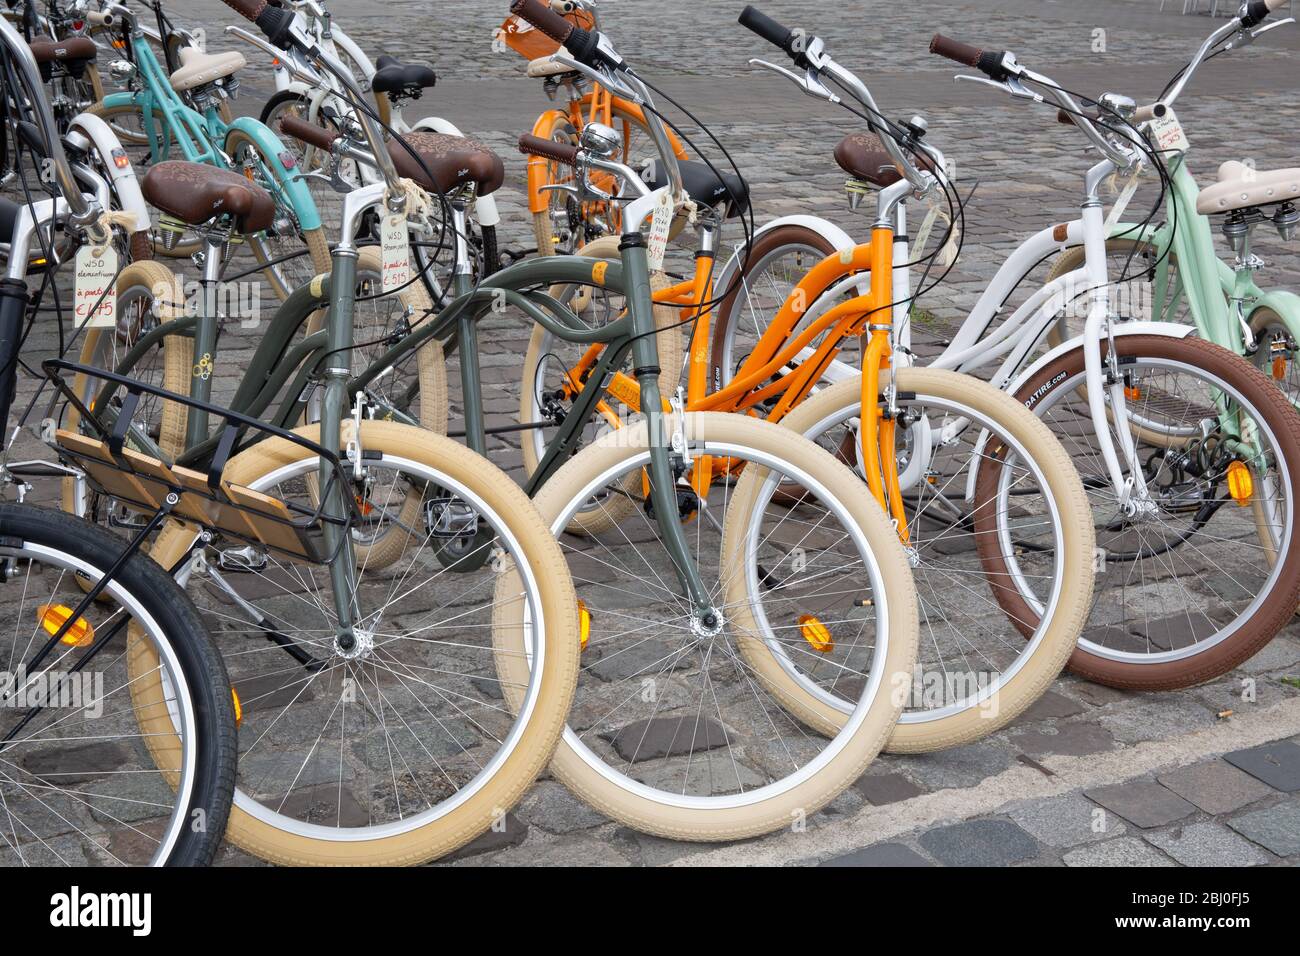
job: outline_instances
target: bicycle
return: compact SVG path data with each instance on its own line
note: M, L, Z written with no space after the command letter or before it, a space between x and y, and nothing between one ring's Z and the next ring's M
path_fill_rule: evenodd
M831 451L862 474L878 473L874 497L890 511L902 534L920 593L927 638L914 682L923 687L946 674L971 678L968 687L949 686L928 703L916 692L888 744L890 750L925 750L976 739L1012 721L1058 674L1077 637L1090 590L1091 541L1083 492L1061 448L1013 401L982 384L960 376L888 370L892 330L879 305L906 294L883 282L824 322L796 336L791 322L748 353L736 381L719 384L706 367L715 304L747 290L712 285L719 230L748 204L743 181L699 163L680 164L688 193L694 200L697 238L694 272L676 282L657 275L652 294L660 336L664 380L676 383L680 366L674 329L685 324L691 333L681 406L688 411L729 411L781 422L801 411L821 369L858 335L874 337L863 366L880 368L879 394L886 407L877 427L875 463L864 466L861 441ZM980 422L1006 441L1004 456L989 456L986 478L998 474L1021 493L1020 545L1030 536L1042 558L1031 576L1049 614L1029 628L1029 643L992 599L1002 572L983 574L975 554L1009 522L1009 508L994 514L995 497L985 490L976 502L963 486L975 477L981 457L935 456L930 470L888 431L896 421L929 421L929 417ZM577 348L542 326L535 328L524 364L520 414L525 470L531 475L566 446L562 438L585 413L579 401L588 383L605 383L609 399L597 407L595 426L619 428L626 413L645 409L638 382L614 365L602 347ZM843 726L823 706L840 686L852 691L861 676L851 661L860 651L813 607L795 614L810 620L794 641L765 623L759 629L773 653L741 651L801 721L827 734ZM617 176L618 163L598 124L589 124L578 147L523 136L520 148L572 169L581 188L618 192L592 180ZM633 472L617 495L570 513L567 531L598 537L635 518L642 482ZM561 302L582 302L584 320L596 325L620 312L573 286L555 286L549 294ZM799 674L817 697L816 706L801 706L786 685L789 674ZM956 486L971 506L962 513L938 513L936 504ZM855 419L877 392L858 375L852 397ZM722 458L704 482L734 479L735 465ZM930 173L917 168L907 189L934 189ZM884 484L904 469L910 499ZM880 218L892 222L898 194L882 200ZM918 479L930 494L916 498ZM598 240L585 254L615 240Z
M580 72L569 70L551 59L559 45L513 13L496 33L508 46L528 59L527 76L543 80L544 93L554 102L563 92L565 108L546 111L535 121L532 136L574 146L588 124L597 123L613 131L614 142L621 144L612 152L625 165L639 168L642 159L659 154L642 107L617 95ZM594 195L580 201L571 190L572 181L565 166L536 155L529 160L527 171L529 210L533 216L538 255L576 253L585 245L606 235L619 235L618 207ZM575 26L596 31L598 23L593 0L551 0L551 8ZM689 154L671 129L666 135L679 162L689 160ZM661 170L646 180L656 187L666 183Z
M1211 343L1191 340L1192 328L1109 316L1108 270L1103 256L1037 290L994 329L999 310L1035 263L1100 235L1104 223L1099 191L1112 173L1129 174L1144 161L1161 170L1157 155L1132 124L1146 121L1131 101L1105 96L1099 122L1084 116L1072 94L1000 53L982 53L939 37L933 51L979 68L992 83L1022 99L1046 99L1068 115L1105 157L1087 173L1081 219L1042 230L1009 256L933 368L969 372L992 366L992 383L1010 393L1048 424L1076 460L1093 508L1098 537L1096 601L1070 667L1090 679L1134 689L1170 689L1215 678L1258 651L1288 621L1299 569L1288 548L1292 533L1290 502L1297 420L1286 404L1248 363ZM839 297L866 280L847 266L828 265L814 281L800 280L795 300L788 299L778 314L784 321L802 313L791 305L810 302L805 321L830 311ZM869 142L850 135L836 151L857 192L881 183L881 153ZM1034 360L1031 356L1065 318L1063 307L1083 295L1089 308L1083 333ZM810 248L825 253L822 236L810 228L786 249L757 242L749 262L778 262L785 254L805 258ZM1020 586L998 590L999 603L1023 622L1036 619L1015 595ZM742 322L734 310L721 316L715 344L737 336ZM819 96L822 67L814 63L800 85ZM822 372L832 380L848 373L831 365ZM904 246L895 265L905 274L908 254ZM713 359L725 381L726 352ZM1005 565L1014 578L1015 560Z
M165 63L160 62L133 11L111 2L105 8L113 14L130 58L122 69L130 72L131 90L109 94L88 111L109 123L122 141L142 144L148 151L148 164L160 164L174 157L233 171L267 188L275 201L275 215L257 233L239 237L240 243L248 245L261 271L281 301L306 280L329 267L329 252L318 211L300 173L283 165L284 146L270 130L249 117L231 118L225 102L238 89L235 75L246 63L239 53L208 55L189 45L174 53L171 44L164 44ZM170 215L161 218L153 246L158 255L187 258L201 249L201 239L187 233L186 225ZM145 4L154 11L161 37L172 35L160 0ZM305 253L307 273L299 260Z
M0 723L1 861L21 865L207 865L217 852L231 803L236 745L236 705L224 667L194 607L165 572L139 552L142 536L128 542L74 518L24 503L29 481L64 472L67 467L49 462L8 462L7 446L0 460L0 485L16 487L18 502L0 503L0 602L10 626L0 650L7 662L0 699L5 717ZM26 107L55 172L58 189L48 198L30 198L13 219L5 278L0 283L0 421L9 422L29 309L26 275L32 246L40 246L47 261L55 259L48 237L56 222L100 245L110 240L96 196L108 188L86 169L73 169L63 150L34 55L8 20L0 22L4 83ZM156 743L137 718L168 726L172 744L145 752ZM133 663L148 653L153 665L135 670L152 681L154 692L145 696L131 677Z
M1195 326L1200 336L1247 358L1280 386L1294 405L1300 402L1300 369L1295 364L1300 332L1300 297L1287 290L1261 290L1253 276L1265 264L1251 252L1250 239L1256 226L1273 225L1284 240L1292 238L1300 221L1300 169L1264 171L1231 160L1219 167L1216 183L1201 191L1188 167L1188 148L1177 146L1169 157L1171 183L1166 191L1167 220L1160 224L1115 222L1107 238L1107 254L1126 265L1137 260L1145 267L1132 283L1130 293L1142 296L1156 318ZM1247 45L1265 32L1295 21L1289 17L1255 30L1254 16L1244 10L1209 36L1158 99L1151 118L1178 144L1187 141L1171 108L1197 68L1210 57ZM1083 252L1075 247L1064 252L1053 265L1048 281L1078 269ZM1221 219L1220 229L1235 256L1230 264L1219 259L1214 250L1212 219ZM1194 269L1178 269L1183 262L1196 264Z
M373 63L330 14L322 0L294 0L290 5L320 47L348 68L351 77L372 93L380 122L394 134L422 141L421 145L429 149L441 135L464 138L465 134L447 119L427 116L410 125L402 115L402 103L418 98L436 83L436 74L425 66L403 64L386 54ZM277 90L263 108L259 119L269 128L278 129L281 118L290 117L315 125L341 130L349 115L345 99L338 95L332 75L315 73L300 58L291 68L280 61L281 53L241 28L229 27L226 31L273 56L273 74ZM496 230L501 218L493 194L475 195L469 233L485 276L500 268L501 258ZM330 175L334 192L378 181L374 169L351 161L337 165ZM430 243L413 239L412 248L433 302L441 302L443 290L431 273ZM317 155L317 148L308 144L298 155L298 169L321 171L329 164L331 159ZM332 205L332 197L314 191L320 209ZM477 149L481 144L470 142L466 148ZM398 161L406 154L397 151Z

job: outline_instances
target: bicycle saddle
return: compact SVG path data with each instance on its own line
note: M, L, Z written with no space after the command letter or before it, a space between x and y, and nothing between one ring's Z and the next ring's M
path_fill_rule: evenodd
M552 61L550 55L530 61L526 69L526 75L531 78L544 78L573 72L570 68ZM569 51L565 47L561 47L556 53L571 58Z
M445 192L459 186L473 184L479 196L489 195L499 189L504 180L504 164L500 157L485 145L469 137L446 135L423 131L413 131L402 137L411 148L415 150L434 177L432 181L404 147L395 140L389 140L388 147L398 172L404 177L410 178L427 190Z
M1217 183L1200 192L1197 203L1197 211L1204 216L1238 209L1300 199L1300 168L1266 171L1257 170L1237 161L1228 161L1219 166Z
M748 188L744 180L734 174L723 172L720 177L706 164L696 161L683 161L679 163L684 188L691 199L699 205L712 207L724 202L727 204L725 214L728 219L742 214L749 206ZM667 178L660 161L656 158L642 169L642 179L653 190L667 185Z
M224 214L233 217L236 230L242 233L255 233L268 228L275 219L275 203L269 192L237 173L202 164L183 161L165 161L150 168L141 182L141 189L145 199L154 206L190 225L200 225Z
M58 62L73 64L83 64L95 60L97 48L93 40L87 37L75 37L60 41L46 37L32 40L29 45L35 60L39 64Z
M207 84L234 74L246 65L246 58L237 51L215 54L207 54L194 47L184 47L179 51L181 67L169 76L171 84L176 91L181 92Z
M428 67L416 64L406 66L392 56L382 55L376 61L376 72L372 81L372 88L376 93L397 94L417 96L421 90L433 88L438 80L435 71Z

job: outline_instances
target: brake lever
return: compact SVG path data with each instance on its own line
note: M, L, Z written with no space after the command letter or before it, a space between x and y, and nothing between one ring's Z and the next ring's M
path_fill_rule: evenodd
M804 92L813 97L823 99L832 104L838 104L842 102L841 98L827 89L813 70L808 70L805 76L801 77L792 71L776 64L757 58L748 60L748 65L757 65L782 75L800 87Z
M1005 81L996 81L986 77L966 75L958 75L954 77L954 82L975 82L987 85L1006 92L1016 98L1027 99L1036 103L1045 103L1045 98L1040 94L1035 93L1027 88L1019 79L1012 77Z
M1289 17L1284 19L1272 22L1252 32L1251 37L1252 40L1257 39L1262 35L1275 28L1296 23L1295 18Z

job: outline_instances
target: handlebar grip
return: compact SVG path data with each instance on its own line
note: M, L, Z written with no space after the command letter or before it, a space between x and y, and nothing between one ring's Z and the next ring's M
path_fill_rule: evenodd
M575 28L574 24L570 22L541 0L513 0L510 7L510 13L524 20L549 37L562 45L566 44Z
M1242 26L1246 28L1251 28L1262 22L1273 12L1289 0L1251 0L1246 5L1246 11L1241 18Z
M936 33L932 38L929 49L931 53L947 58L965 66L978 67L981 56L981 51L967 44L957 41Z
M556 161L562 164L572 166L576 164L579 151L578 147L571 144L567 144L529 134L524 134L519 137L518 148L522 153Z
M1131 122L1136 126L1156 118L1162 117L1168 112L1168 108L1161 102L1157 102L1146 106L1139 107L1131 118Z
M266 0L222 0L225 4L250 21L256 21L268 4Z
M292 116L285 116L280 120L279 127L280 131L286 135L320 149L329 150L341 136L340 132L326 129Z
M781 49L793 58L799 53L795 48L796 33L774 20L752 5L747 5L738 18L739 24Z

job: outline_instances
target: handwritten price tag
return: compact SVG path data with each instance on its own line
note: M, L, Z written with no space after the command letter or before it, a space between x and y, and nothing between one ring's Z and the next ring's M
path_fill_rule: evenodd
M1190 143L1182 127L1173 110L1167 110L1164 116L1154 118L1151 122L1151 129L1155 137L1159 149L1163 151L1175 151L1185 153L1190 149Z
M669 236L674 214L673 198L669 190L665 189L659 192L653 214L650 234L648 240L647 254L650 271L657 271L662 269L666 253Z
M412 278L411 260L406 218L400 214L389 214L384 217L381 229L382 267L382 292L388 293L409 284Z
M116 324L116 312L117 298L115 283L118 270L118 257L116 251L110 246L98 251L89 246L84 246L78 250L75 260L75 289L74 294L75 322L77 327L100 328L114 328Z

